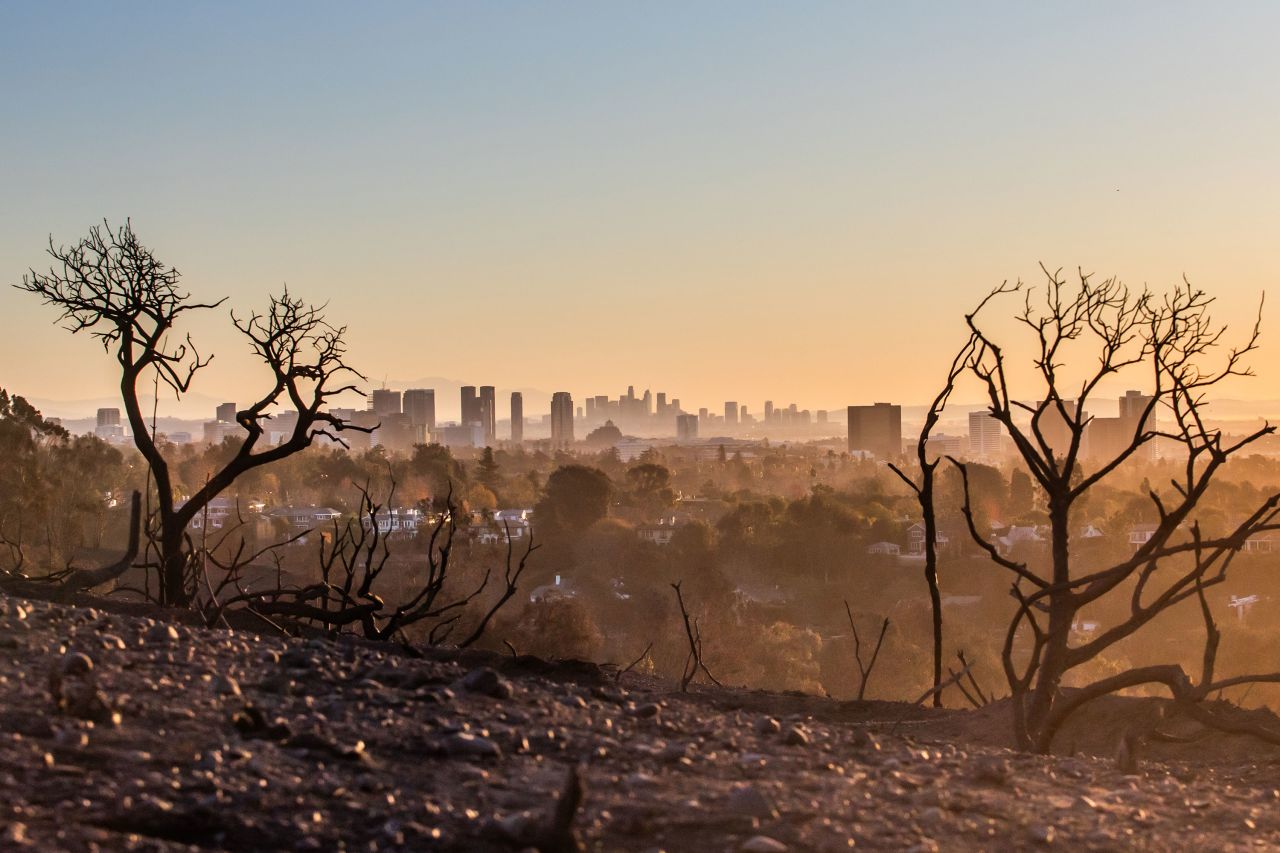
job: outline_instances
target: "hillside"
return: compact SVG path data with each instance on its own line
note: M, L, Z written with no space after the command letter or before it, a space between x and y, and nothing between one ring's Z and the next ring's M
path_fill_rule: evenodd
M1002 748L1003 711L960 712L701 687L684 696L665 683L580 663L290 638L166 623L114 603L74 606L0 597L0 837L4 849L463 850L574 849L641 851L1037 848L1046 845L1092 850L1201 847L1218 850L1280 844L1274 775L1280 751L1224 735L1148 751L1135 774L1120 773L1110 752L1125 724L1154 707L1150 702L1114 699L1062 735L1075 757L1033 758ZM567 823L574 805L570 767L581 775L581 810Z

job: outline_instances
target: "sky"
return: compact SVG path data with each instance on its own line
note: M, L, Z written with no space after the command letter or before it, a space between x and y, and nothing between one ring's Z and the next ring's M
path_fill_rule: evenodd
M1280 5L1260 3L734 3L5 3L0 15L0 285L18 282L49 241L74 242L96 221L130 218L143 241L182 272L188 289L248 311L286 284L348 326L351 360L374 384L434 375L479 385L616 395L630 384L666 391L690 409L738 399L758 411L765 399L820 409L884 399L916 404L930 397L964 334L963 312L1002 279L1038 280L1040 262L1164 289L1184 276L1219 297L1218 318L1240 333L1280 274L1280 52ZM110 396L117 378L100 346L57 328L50 308L8 286L0 288L0 388L62 404L66 417L82 402ZM245 400L263 383L222 311L189 328L217 359L197 385L201 400ZM1273 344L1256 361L1259 375L1235 394L1280 399Z

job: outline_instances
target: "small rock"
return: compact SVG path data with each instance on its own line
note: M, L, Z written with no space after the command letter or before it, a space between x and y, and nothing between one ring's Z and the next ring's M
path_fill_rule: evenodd
M766 735L777 734L781 729L781 725L778 719L768 716L758 719L754 727L757 734Z
M784 744L791 746L804 746L809 744L810 740L808 733L801 726L792 726L788 728L783 737Z
M487 667L482 667L471 671L464 676L459 683L462 688L468 692L487 696L498 699L509 699L513 691L511 684L494 670Z
M145 641L148 643L160 644L177 642L180 638L178 631L173 625L166 623L158 622L149 629L144 636Z
M743 853L785 853L788 849L787 845L771 837L763 835L756 835L745 841L739 849Z
M657 716L661 709L659 705L655 703L646 703L635 708L633 715L640 718L651 718Z
M215 678L213 686L216 693L229 696L238 697L242 695L241 687L233 677L220 675Z
M1029 831L1029 836L1032 841L1038 844L1045 845L1050 845L1054 843L1056 833L1055 828L1051 825L1039 825L1032 827Z
M453 757L496 758L501 757L501 750L494 742L486 738L467 732L457 732L445 738L442 745L446 753Z

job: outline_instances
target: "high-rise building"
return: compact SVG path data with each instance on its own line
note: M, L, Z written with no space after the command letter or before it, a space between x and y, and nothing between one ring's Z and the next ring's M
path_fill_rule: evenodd
M479 421L479 404L476 386L462 386L460 390L460 424L464 425Z
M642 400L643 411L646 416L653 414L653 397L651 392L649 389L645 389Z
M847 411L848 421L848 447L850 452L869 452L879 459L896 459L902 452L901 406L887 403L876 403L870 406L849 406Z
M574 408L572 398L569 392L560 391L553 394L551 405L551 443L553 449L568 449L574 441Z
M521 392L516 391L511 393L510 409L511 441L516 444L523 442L523 428L524 424L523 407L523 400Z
M98 438L108 441L123 439L124 435L119 408L101 408L97 410L95 434Z
M724 415L726 426L736 425L739 421L739 411L737 403L731 401L724 404Z
M233 402L221 403L216 408L215 420L228 423L236 423L237 405Z
M679 442L686 443L695 440L698 436L698 416L691 414L679 414L676 419L677 439Z
M774 409L774 404L770 399L764 402L764 419L766 423L771 421L773 419Z
M979 459L995 459L1001 454L1002 446L1002 425L998 420L991 416L990 412L983 410L970 412L968 416L969 432L969 453L971 457Z
M404 413L409 419L414 435L414 443L426 443L430 441L430 432L436 428L436 414L434 389L409 389L403 393L403 405Z
M376 415L385 416L402 413L401 398L401 392L383 388L385 389L374 389L371 393L370 408Z
M668 406L667 401L667 396L666 392L658 392L656 396L656 414L660 417L666 415Z
M481 386L479 390L479 419L483 426L486 446L492 446L496 441L496 399L494 386Z
M1155 430L1156 420L1154 406L1147 412L1153 397L1131 390L1118 400L1119 416L1115 418L1093 417L1088 423L1086 430L1088 456L1107 460L1114 459L1125 451L1143 431ZM1150 459L1156 457L1157 442L1149 441L1135 454L1139 458Z

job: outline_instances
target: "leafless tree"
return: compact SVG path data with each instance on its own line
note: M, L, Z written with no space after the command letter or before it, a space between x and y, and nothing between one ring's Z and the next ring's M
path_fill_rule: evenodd
M290 620L314 626L332 634L355 628L367 639L388 641L412 626L424 625L428 644L455 642L461 647L471 646L481 638L498 612L514 597L532 554L539 548L530 533L523 552L517 556L509 529L505 564L496 597L472 620L465 621L472 605L483 600L494 579L493 568L486 569L478 584L460 593L449 582L458 510L450 495L446 500L447 509L433 524L426 544L426 575L391 604L383 598L390 595L382 582L392 554L387 535L379 528L388 507L374 499L366 486L359 486L360 508L356 518L333 523L328 542L321 541L319 559L321 575L319 582L292 586L279 580L272 587L256 590L246 587L243 569L261 554L246 559L237 553L230 561L218 564L224 573L219 585L208 593L216 608L205 619L213 625L229 607L242 607L265 618ZM387 503L394 497L394 481ZM463 625L468 627L454 639Z
M893 463L889 463L890 469L912 490L920 507L924 536L925 561L924 573L930 596L933 634L933 684L935 688L942 684L943 625L942 605L938 578L937 523L935 504L935 473L940 460L938 456L931 458L928 452L928 443L960 376L965 370L972 356L976 341L973 335L954 358L943 386L930 404L916 442L916 457L920 472L918 481ZM934 707L942 706L942 690L933 692Z
M857 696L859 702L864 699L868 681L876 663L885 635L890 625L890 621L887 617L883 620L877 641L868 661L865 665L861 653L861 645L860 638L853 615L847 600L844 603L854 642L854 651L855 661L860 675Z
M362 377L346 364L345 328L332 326L325 320L323 309L294 298L286 291L271 298L265 311L231 319L270 372L272 380L261 397L235 415L244 434L234 456L185 502L178 500L169 466L144 411L139 391L153 380L180 396L190 389L197 373L210 363L188 335L175 342L186 314L218 308L224 301L196 302L180 286L180 272L157 259L138 239L129 221L123 227L94 226L87 236L72 246L55 245L51 237L48 252L54 262L47 272L30 271L16 287L36 295L59 311L59 318L72 333L86 332L100 341L119 363L121 397L133 439L149 468L156 504L148 526L148 565L158 571L159 600L166 605L188 605L194 593L195 565L186 535L187 527L209 502L247 471L280 460L309 446L319 435L341 442L340 431L357 428L326 410L329 399L355 387L348 383ZM298 417L290 434L281 443L263 447L267 423L281 405L294 408Z
M1280 682L1280 673L1213 680L1218 635L1203 590L1224 581L1234 558L1256 534L1275 529L1280 493L1269 496L1247 515L1218 532L1203 531L1193 512L1221 467L1234 455L1275 430L1270 424L1233 441L1205 423L1205 394L1231 377L1252 375L1245 359L1258 347L1258 325L1234 348L1223 345L1225 329L1210 318L1211 298L1184 281L1166 295L1131 290L1113 278L1099 283L1082 272L1075 286L1047 268L1042 302L1020 284L995 288L966 319L977 345L968 365L985 392L988 411L1008 433L1020 459L1045 497L1050 539L1045 563L1022 562L1003 552L978 526L972 506L967 468L957 461L965 492L963 513L974 541L1011 576L1016 610L1003 639L1002 666L1011 689L1014 733L1021 748L1049 751L1055 733L1071 713L1093 698L1140 685L1164 685L1188 713L1209 724L1227 725L1200 702L1216 688L1259 681ZM1072 511L1088 491L1159 440L1163 455L1178 458L1181 471L1165 489L1148 494L1157 523L1151 539L1111 566L1091 571L1074 570L1071 551ZM1201 679L1197 684L1176 664L1132 668L1068 693L1061 692L1065 677L1184 601L1200 598L1207 635ZM1140 370L1153 388L1120 449L1102 458L1087 459L1083 448L1090 421L1087 408L1105 382ZM1012 391L1010 356L979 319L988 304L1012 293L1024 294L1016 323L1029 332L1032 361L1042 396L1038 403L1025 402ZM1072 626L1082 609L1111 595L1129 596L1128 616L1094 636L1073 644ZM1069 360L1074 370L1084 369L1071 395L1065 365Z
M681 615L689 649L680 684L681 692L686 692L695 677L701 672L714 684L722 686L704 663L702 638L698 620L690 616L682 594L682 581L671 584L676 596Z

